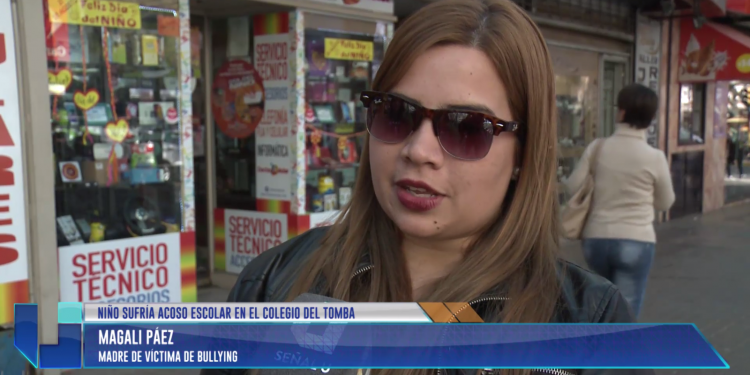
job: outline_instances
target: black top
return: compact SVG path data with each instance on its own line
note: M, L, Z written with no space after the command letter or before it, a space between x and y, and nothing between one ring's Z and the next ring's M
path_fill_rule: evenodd
M300 270L310 254L315 251L328 228L317 228L308 231L262 254L248 264L240 274L236 283L229 295L228 302L284 302ZM630 323L634 322L628 305L616 286L603 278L566 261L559 260L562 288L560 306L551 323ZM607 375L651 375L655 373L651 370L587 370L582 371L566 370L553 370L552 374ZM235 369L219 370L202 370L201 375L244 375L245 370ZM481 304L471 305L485 321L493 321L492 317L487 315L489 311L500 311ZM440 374L477 374L475 369L467 370L451 369L440 370ZM368 270L370 265L369 259L363 258L357 270ZM311 293L325 294L318 290L310 290ZM548 369L533 374L547 374ZM493 292L488 291L487 296L492 298ZM494 301L481 303L499 303Z

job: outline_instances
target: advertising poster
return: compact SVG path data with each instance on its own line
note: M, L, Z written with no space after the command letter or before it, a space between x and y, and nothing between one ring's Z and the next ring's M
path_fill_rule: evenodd
M43 5L45 13L45 30L46 40L47 58L49 61L62 62L68 62L70 59L69 29L67 24L54 24L49 20L48 2L44 1Z
M236 210L224 210L224 235L226 271L230 273L240 273L245 266L256 257L266 251L285 242L288 237L288 219L286 214Z
M661 23L656 20L652 20L642 15L638 15L635 72L635 82L641 84L650 88L658 94L659 90L659 73L661 49ZM648 129L647 136L648 143L653 147L658 148L658 114L657 114Z
M260 123L264 113L264 82L254 67L245 60L235 59L227 62L220 68L214 79L212 94L212 104L215 120L221 132L232 138L243 139L253 134Z
M24 176L20 113L16 64L14 28L11 7L11 0L0 0L0 83L0 120L0 324L6 324L13 321L13 304L28 302L29 294L28 285L27 230L26 225Z
M256 171L257 199L290 201L292 194L292 169L294 157L289 150L295 139L291 129L295 121L290 103L291 88L293 79L290 60L296 55L291 51L288 21L288 13L273 14L254 17L254 59L255 65L263 81L265 92L265 107L262 120L256 132Z
M183 302L182 293L181 254L180 232L101 242L63 247L59 249L60 302L142 303Z
M680 82L697 82L746 80L750 79L750 47L745 42L747 36L740 31L729 26L707 22L698 30L691 19L681 19L680 44L680 55L679 78Z

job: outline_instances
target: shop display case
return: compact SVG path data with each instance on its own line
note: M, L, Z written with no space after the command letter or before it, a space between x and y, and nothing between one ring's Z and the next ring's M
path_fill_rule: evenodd
M94 302L177 302L194 300L194 234L188 219L192 214L192 181L186 178L192 170L192 144L186 147L183 129L190 126L190 68L185 70L180 51L190 47L181 41L181 33L190 33L180 26L179 11L187 15L187 1L158 1L158 8L145 1L105 1L73 3L69 9L62 2L45 0L48 42L48 69L54 161L56 165L55 193L62 301Z
M347 204L350 199L359 164L359 158L367 132L365 124L366 112L359 99L360 93L369 89L383 52L384 42L383 38L311 29L306 29L305 34L305 62L306 66L305 87L306 104L305 109L305 159L306 163L305 186L305 206L300 208L300 214L335 212Z

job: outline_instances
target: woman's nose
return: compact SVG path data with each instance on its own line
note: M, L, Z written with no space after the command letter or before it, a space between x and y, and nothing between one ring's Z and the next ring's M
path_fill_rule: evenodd
M441 167L444 161L444 154L438 139L435 134L431 118L425 118L420 125L408 138L402 151L402 156L413 163L418 164L428 164L435 168Z

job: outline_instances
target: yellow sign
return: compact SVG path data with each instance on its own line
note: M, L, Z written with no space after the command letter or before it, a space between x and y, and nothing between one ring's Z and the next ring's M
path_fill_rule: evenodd
M105 132L108 138L113 141L117 143L122 143L128 135L129 131L129 126L128 122L124 119L120 119L116 122L111 122L107 124L105 128Z
M48 80L50 84L55 85L59 85L64 87L64 91L68 89L72 82L73 77L71 71L68 69L62 69L58 71L48 71Z
M81 91L77 91L74 95L74 102L77 107L84 111L86 111L94 107L100 100L100 96L98 92L94 89L90 89L85 93Z
M325 58L328 59L342 60L361 61L373 61L374 47L373 42L343 39L325 38Z
M115 28L136 29L141 29L141 21L140 6L136 3L102 0L49 0L49 17L51 22L58 23L105 27Z
M745 74L750 73L750 54L744 54L740 56L739 56L736 61L736 67L738 71L739 72Z

